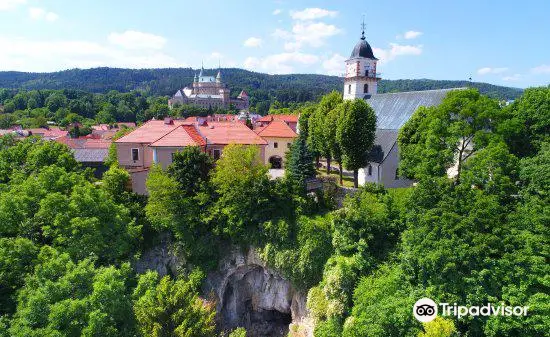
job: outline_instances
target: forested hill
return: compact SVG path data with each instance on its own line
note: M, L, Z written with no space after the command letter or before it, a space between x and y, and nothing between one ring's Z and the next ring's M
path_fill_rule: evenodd
M188 68L143 69L94 68L85 70L75 69L49 73L0 72L0 88L29 89L78 89L90 92L103 93L113 90L124 92L134 90L143 90L153 95L172 95L176 89L189 85L193 80L195 70ZM251 96L253 104L260 101L301 102L314 100L332 90L342 90L342 77L312 74L271 75L233 68L222 69L222 80L229 85L233 95L237 95L241 89L247 90ZM485 83L470 83L466 81L451 81L420 79L410 80L382 80L379 86L379 92L389 92L410 91L472 86L476 87L484 94L501 99L515 99L522 93L521 89L493 85ZM209 69L205 73L215 75L218 69Z

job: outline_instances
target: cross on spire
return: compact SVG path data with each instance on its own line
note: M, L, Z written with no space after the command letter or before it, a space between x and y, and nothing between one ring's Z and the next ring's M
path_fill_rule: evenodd
M362 30L362 34L361 39L364 40L365 40L365 26L366 28L365 21L365 15L363 15L363 18L361 26Z

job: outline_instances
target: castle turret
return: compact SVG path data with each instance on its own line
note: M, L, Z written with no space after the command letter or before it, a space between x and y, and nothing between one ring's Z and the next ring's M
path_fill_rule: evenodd
M216 81L217 83L221 83L221 78L222 80L221 75L221 69L219 69L219 70L216 77Z
M372 49L365 37L365 26L363 22L362 29L362 35L359 42L355 46L349 59L345 61L346 69L344 83L344 95L343 97L345 100L359 98L368 98L372 95L377 93L377 84L380 79L376 71L376 67L378 59L374 56Z

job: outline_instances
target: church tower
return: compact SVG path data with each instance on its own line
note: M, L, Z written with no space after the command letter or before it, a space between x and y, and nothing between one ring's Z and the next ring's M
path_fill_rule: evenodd
M345 61L344 95L343 96L344 100L359 98L363 99L368 98L372 95L377 93L377 84L380 79L377 74L376 67L378 59L374 55L371 47L365 37L365 25L363 22L362 27L362 35L360 40L355 46L349 59Z

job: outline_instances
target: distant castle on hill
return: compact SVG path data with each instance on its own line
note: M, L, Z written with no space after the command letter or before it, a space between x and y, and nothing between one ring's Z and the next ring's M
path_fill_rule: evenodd
M221 70L218 70L217 76L206 76L203 66L201 67L200 74L195 74L192 87L185 87L177 91L168 102L170 108L177 104L190 104L206 108L228 108L232 105L237 109L246 111L249 107L249 96L243 89L236 99L230 98L230 90L222 81Z

